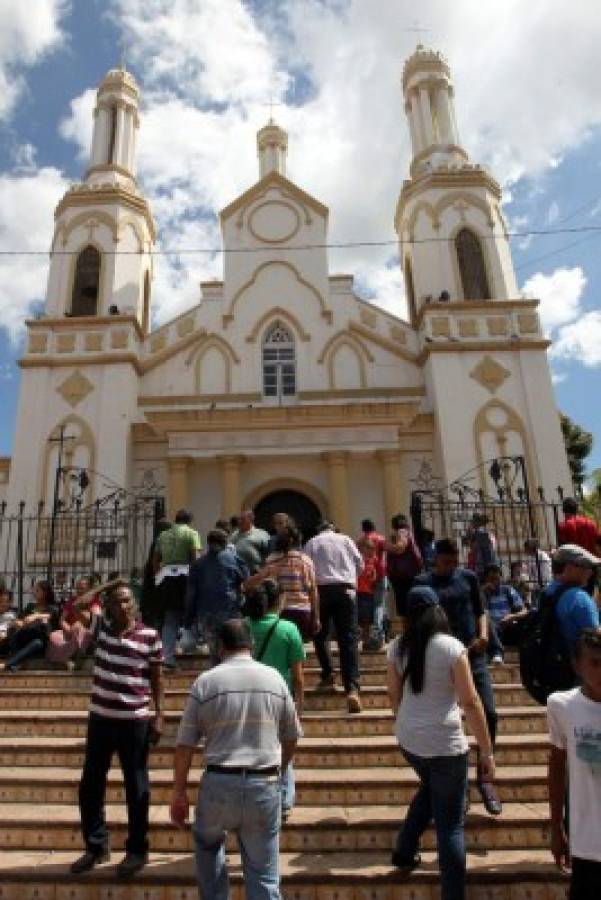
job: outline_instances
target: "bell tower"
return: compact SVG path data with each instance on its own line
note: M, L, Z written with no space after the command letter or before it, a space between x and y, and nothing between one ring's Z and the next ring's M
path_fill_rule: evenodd
M433 302L493 301L517 298L517 288L505 222L500 208L501 190L495 179L479 165L472 163L460 140L454 108L454 92L449 65L440 53L419 46L404 66L402 77L403 99L411 138L412 156L409 179L403 183L398 202L395 221L411 319L414 324L423 306Z
M61 317L95 319L111 316L126 316L136 320L143 333L147 333L150 326L150 294L152 278L152 249L155 238L155 226L149 207L136 182L136 136L139 125L138 111L139 89L133 75L121 67L109 71L98 87L90 160L84 181L71 187L57 206L46 302L46 315L51 318Z

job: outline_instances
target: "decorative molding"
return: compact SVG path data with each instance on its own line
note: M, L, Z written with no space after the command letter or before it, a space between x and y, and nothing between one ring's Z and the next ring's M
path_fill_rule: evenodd
M304 495L315 504L324 518L329 514L328 498L323 494L319 488L308 482L297 478L279 477L265 482L251 490L244 498L241 505L241 509L253 509L260 500L272 493L284 490L296 491Z
M517 319L520 333L527 334L538 334L540 329L540 324L538 315L535 312L530 314L518 314Z
M263 401L262 393L231 393L226 395L222 394L201 394L179 395L140 395L137 403L142 407L159 406L163 407L178 406L189 406L204 407L207 414L211 414L215 410L206 410L207 404L212 402L225 404L240 403L255 403Z
M377 328L378 319L377 314L375 310L371 310L364 307L359 310L359 316L361 323L373 329Z
M46 352L48 343L48 334L32 334L29 336L28 347L28 353L42 353Z
M253 208L248 217L248 228L253 237L260 242L271 244L279 244L284 243L292 239L298 232L301 226L301 220L297 209L290 203L280 200L265 200L264 202L257 205ZM258 230L256 226L253 226L253 220L260 211L268 207L274 207L276 206L283 207L292 212L293 218L293 222L292 226L285 234L278 237L267 237Z
M42 367L47 369L70 367L77 365L89 366L94 365L131 364L138 374L143 373L138 356L132 352L105 352L87 355L80 354L62 357L52 355L44 358L30 358L26 357L18 361L19 367L25 369Z
M458 319L458 332L460 337L464 338L479 337L479 323L477 319L473 318Z
M345 338L353 344L355 348L361 352L369 362L373 362L374 358L368 348L363 344L360 339L347 330L341 330L327 340L317 360L318 364L323 364L330 351L338 341Z
M75 334L65 334L61 333L56 335L56 348L58 353L66 353L73 352L75 348L76 336Z
M146 200L138 194L119 186L106 184L95 186L84 182L76 185L67 191L57 206L55 212L55 221L67 210L74 207L88 207L91 211L86 215L100 216L95 206L118 206L125 207L143 216L146 222L152 241L156 240L156 227Z
M301 341L307 342L311 340L311 335L305 331L299 319L290 312L282 307L276 306L264 313L253 327L251 332L246 337L246 343L255 343L259 333L268 322L272 320L281 319L289 324L295 330Z
M161 351L166 348L167 342L167 335L166 330L150 336L150 348L152 353L156 353Z
M506 336L509 332L509 322L506 316L491 316L486 318L486 322L488 333L492 336Z
M443 317L439 316L437 317L432 317L430 321L431 323L431 330L432 336L450 338L450 318L446 316Z
M429 315L440 315L442 311L447 314L453 315L457 313L482 314L491 314L497 311L508 312L518 312L528 310L535 310L539 305L539 300L523 300L501 300L455 301L440 303L436 301L430 304L422 306L418 312L416 325L418 329Z
M193 348L187 357L185 362L186 366L190 366L194 360L197 353L206 346L211 345L219 346L222 350L230 356L232 363L240 364L241 360L234 350L230 343L224 339L221 335L213 332L208 332L198 337L199 346Z
M84 316L50 317L32 320L26 320L26 325L29 329L58 327L61 331L71 329L97 328L105 326L125 325L133 327L138 337L143 340L144 334L136 317L129 315L112 315L110 316Z
M282 267L287 269L293 273L297 281L309 290L313 295L319 304L322 316L328 323L332 323L332 311L328 309L327 304L322 294L309 282L301 276L297 268L289 262L282 260L270 260L260 264L253 273L252 277L240 287L231 300L228 310L223 316L223 325L225 329L234 319L234 311L239 299L250 287L256 283L260 274L266 269L272 267Z
M361 337L398 357L410 362L415 363L417 359L416 355L403 347L399 347L397 343L377 333L371 331L360 324L351 320L348 327L350 332Z
M101 351L103 343L104 335L101 333L86 333L84 336L84 349L87 351Z
M467 166L454 170L438 170L434 172L424 174L404 182L397 205L394 222L399 236L404 226L403 218L407 205L411 199L420 193L434 189L446 190L450 189L461 192L470 188L483 188L489 191L498 203L501 197L501 190L497 181L482 168L476 166Z
M176 327L177 335L180 337L184 337L189 334L194 330L195 320L194 315L189 315L179 320Z
M129 340L129 331L122 329L111 331L110 342L111 348L119 350L127 349Z
M389 332L391 339L404 345L407 343L407 334L405 330L400 325L390 324L389 328Z
M222 223L238 211L249 205L254 200L263 195L269 187L277 187L284 190L293 198L313 209L317 214L327 219L329 212L328 208L322 204L313 197L299 188L284 176L277 172L272 171L219 212L219 216Z
M402 387L396 388L379 387L347 389L309 390L297 392L298 399L307 401L318 400L351 399L355 397L366 399L405 397L420 397L425 396L426 392L425 387L421 386L414 387Z
M94 390L93 384L79 370L75 370L69 377L56 388L57 391L70 406L74 408Z
M497 390L512 373L504 367L489 355L486 355L469 374L477 382L492 393L495 393Z

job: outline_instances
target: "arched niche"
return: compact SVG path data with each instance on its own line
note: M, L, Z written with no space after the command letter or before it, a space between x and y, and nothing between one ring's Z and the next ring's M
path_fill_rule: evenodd
M231 389L231 375L230 360L228 356L218 344L211 342L201 348L196 360L195 369L195 386L197 394L216 395L229 393Z
M45 444L41 477L41 489L40 496L48 513L52 510L55 481L59 455L59 444L61 428L64 428L62 467L66 469L85 468L90 480L85 499L90 500L94 494L95 443L91 427L81 418L74 414L68 416L55 426L49 434ZM68 499L69 479L64 477L60 481L59 499L65 503Z
M75 261L71 296L70 315L75 316L97 316L99 307L102 263L102 258L100 250L92 244L88 244L78 254Z
M486 300L491 299L490 281L482 242L476 233L470 228L463 226L456 233L454 239L454 247L460 286L462 291L462 295L465 300Z

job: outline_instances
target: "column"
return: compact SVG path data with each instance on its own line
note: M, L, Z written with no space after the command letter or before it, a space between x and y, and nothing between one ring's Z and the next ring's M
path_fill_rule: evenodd
M330 517L342 533L350 534L352 529L349 499L347 462L348 454L342 451L330 451L323 454L328 468L329 492L329 505Z
M439 84L436 89L435 98L440 138L441 143L456 143L453 127L450 114L450 100L447 88L445 84Z
M420 107L422 114L422 120L424 129L425 143L426 147L427 147L434 143L434 139L432 117L430 106L430 99L428 89L425 87L420 87L419 92Z
M427 143L425 136L422 114L418 95L416 90L410 97L411 115L417 140L414 155L417 155L426 147Z
M419 136L417 131L412 108L410 100L405 103L405 110L410 132L413 156L414 156L418 153L420 148L419 141Z
M188 478L188 472L189 460L184 457L170 457L168 460L168 490L169 512L170 518L173 519L177 510L187 507L189 501Z
M398 513L409 514L408 503L408 498L403 488L403 483L401 475L402 459L400 450L395 448L377 450L377 456L380 461L382 476L384 500L385 524L385 534L389 531L391 518Z
M219 457L221 472L221 517L229 519L233 515L240 513L242 500L241 493L241 467L245 457L238 455L227 455Z
M106 163L110 123L108 110L103 106L97 106L94 113L94 124L92 146L92 153L90 161L91 166L102 164Z
M113 162L123 168L127 168L127 149L126 143L127 139L126 118L125 106L120 101L117 105L115 148Z

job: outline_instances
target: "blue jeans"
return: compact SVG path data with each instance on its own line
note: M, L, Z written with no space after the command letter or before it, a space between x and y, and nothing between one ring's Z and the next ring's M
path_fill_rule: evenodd
M385 602L387 587L387 579L386 576L378 580L374 586L374 608L373 631L374 636L379 640L384 640L384 634Z
M229 900L229 881L226 866L225 839L228 831L236 832L240 850L247 900L281 900L279 881L279 837L281 818L281 790L278 776L262 777L205 772L197 803L195 821L193 827L197 876L201 900Z
M466 867L464 833L464 810L467 785L467 753L454 756L442 756L430 758L420 757L403 750L404 755L417 774L421 783L409 807L406 818L398 834L395 852L402 860L412 861L419 848L420 838L433 819L437 835L438 860L441 876L441 900L465 900L465 879Z
M174 666L176 662L175 651L179 632L182 622L182 613L173 609L167 609L164 613L161 634L161 638L163 647L164 661L167 666Z
M281 805L283 811L289 811L293 808L295 801L295 780L293 766L290 762L286 769L282 772L280 777L281 793Z

